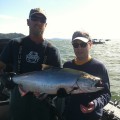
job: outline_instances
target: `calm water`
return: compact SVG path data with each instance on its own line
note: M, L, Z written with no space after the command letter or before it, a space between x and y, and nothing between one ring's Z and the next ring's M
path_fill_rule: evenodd
M119 40L113 40L109 41L105 41L107 42L104 44L99 44L95 45L94 43L92 50L91 48L91 53L92 57L93 57L99 60L104 63L108 71L108 75L109 74L111 89L112 97L114 100L115 98L120 100L120 44ZM74 58L73 47L72 49L71 41L69 40L50 40L50 42L52 42L55 46L59 48L61 54L62 60L63 63L68 60L70 60Z

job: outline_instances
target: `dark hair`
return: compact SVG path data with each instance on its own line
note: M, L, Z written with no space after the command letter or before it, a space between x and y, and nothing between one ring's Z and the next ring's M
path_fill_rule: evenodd
M88 41L91 41L91 37L90 37L89 33L81 31L75 31L72 36L72 40L77 37L84 37L88 39L90 40Z

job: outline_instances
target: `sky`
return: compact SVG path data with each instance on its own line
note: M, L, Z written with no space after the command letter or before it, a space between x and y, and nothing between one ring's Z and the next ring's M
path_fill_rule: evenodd
M46 11L47 17L47 26L44 35L45 38L70 38L71 40L71 37L74 31L78 30L82 30L88 32L92 38L113 39L119 39L120 37L120 0L0 0L0 33L21 33L27 35L29 34L29 28L27 25L27 20L29 15L29 11L33 8L37 8L39 7Z

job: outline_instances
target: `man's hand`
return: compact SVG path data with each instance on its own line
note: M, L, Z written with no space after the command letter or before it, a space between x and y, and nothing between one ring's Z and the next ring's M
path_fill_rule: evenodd
M21 96L25 96L28 92L29 91L24 90L22 85L18 85L19 93L20 91Z
M33 94L36 98L40 100L44 100L47 96L47 94L45 94L35 91L37 92L33 92ZM29 91L25 90L22 85L18 85L18 87L20 94L22 97L26 95Z
M95 106L94 102L90 102L87 107L82 105L80 105L80 108L83 113L88 113L92 112L95 108Z

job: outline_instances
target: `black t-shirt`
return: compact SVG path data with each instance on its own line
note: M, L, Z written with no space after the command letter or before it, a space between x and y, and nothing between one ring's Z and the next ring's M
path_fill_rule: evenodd
M19 40L11 40L7 46L6 47L1 54L0 59L2 61L7 64L12 64L13 68L13 71L16 72L18 71L18 56L20 45L22 46L21 58L20 65L20 72L22 73L34 71L39 70L41 70L41 64L43 64L44 58L46 55L47 57L45 64L46 64L57 67L61 67L61 63L60 56L59 52L57 48L47 41L46 40L41 43L37 44L34 42L27 36L28 37L23 38Z
M13 70L14 72L18 72L18 61L20 56L21 56L20 65L20 73L24 73L34 71L41 70L42 67L41 64L46 64L57 67L61 67L61 61L59 52L57 48L47 41L46 40L39 44L34 43L29 37L28 35L27 37L17 40L11 40L2 52L0 58L1 61L8 65L12 65ZM25 96L21 97L20 92L19 94L18 88L16 85L15 87L12 91L11 89L10 104L10 116L12 120L53 120L53 118L51 110L47 104L47 102L38 100L31 92L27 93ZM22 45L22 49L21 52L20 52L20 48ZM45 56L47 56L46 60L44 61ZM19 55L19 51L21 54L22 55Z

